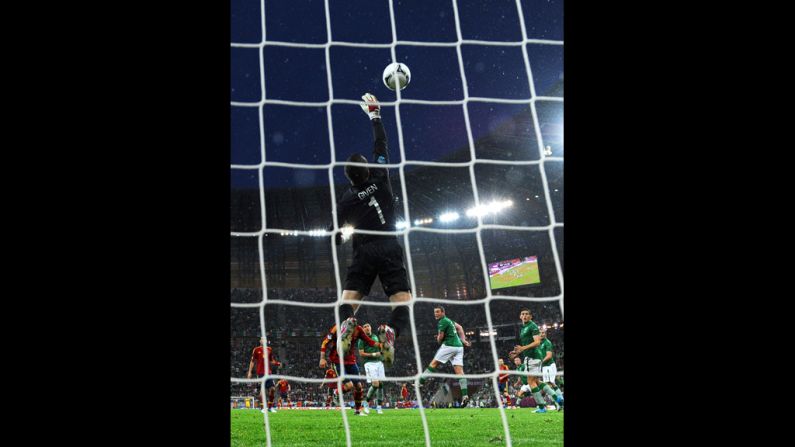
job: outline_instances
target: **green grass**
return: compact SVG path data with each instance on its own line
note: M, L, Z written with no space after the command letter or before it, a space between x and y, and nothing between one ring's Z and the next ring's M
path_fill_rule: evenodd
M426 409L432 446L457 447L494 446L505 445L505 437L499 412L497 408L479 409ZM273 447L316 446L345 446L345 434L341 412L329 410L283 410L268 415L271 429L271 438ZM377 415L373 410L368 417L354 417L352 411L346 412L350 426L352 446L406 447L411 446L424 446L424 434L419 410L412 409L385 410L383 415ZM520 408L515 410L505 409L513 445L563 446L563 413L554 411L543 414L534 414L531 408ZM265 446L264 414L257 410L231 410L231 447Z
M527 284L532 284L540 282L540 275L537 263L526 263L510 269L501 274L491 277L491 288L493 289L516 286ZM511 273L515 272L516 276Z

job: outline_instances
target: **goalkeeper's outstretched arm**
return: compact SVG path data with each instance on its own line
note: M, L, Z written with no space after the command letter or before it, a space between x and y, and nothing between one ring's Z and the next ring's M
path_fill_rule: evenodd
M380 114L380 105L374 95L367 93L361 97L365 102L360 106L363 110L370 118L373 129L374 146L373 155L373 163L380 164L389 164L389 159L387 138ZM371 177L385 176L388 177L388 173L387 169L371 169Z

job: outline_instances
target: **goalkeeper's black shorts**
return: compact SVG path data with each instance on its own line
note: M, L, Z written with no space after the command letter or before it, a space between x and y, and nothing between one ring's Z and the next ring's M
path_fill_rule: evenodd
M364 295L369 295L373 283L377 276L380 280L385 294L390 296L398 292L410 292L410 287L403 261L403 249L395 239L376 240L360 245L354 252L354 258L352 263L348 268L344 289L357 291Z

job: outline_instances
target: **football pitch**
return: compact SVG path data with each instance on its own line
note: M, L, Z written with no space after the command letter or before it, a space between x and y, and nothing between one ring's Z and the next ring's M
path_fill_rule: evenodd
M516 286L528 284L532 284L540 282L540 277L537 263L525 263L508 270L501 274L496 275L490 278L491 282L491 288L493 289Z
M432 446L459 447L492 446L505 445L505 437L499 411L495 408L467 408L463 409L425 409ZM269 413L272 446L277 447L322 446L346 446L342 415L339 410L282 410L276 413ZM354 416L352 411L346 411L350 427L352 446L425 446L425 441L421 417L418 409L400 409L396 410L384 410L384 414L378 416L373 409L367 417ZM563 446L563 412L551 411L545 414L533 414L533 408L505 409L513 445ZM266 446L266 441L263 413L258 410L238 409L231 411L231 447Z

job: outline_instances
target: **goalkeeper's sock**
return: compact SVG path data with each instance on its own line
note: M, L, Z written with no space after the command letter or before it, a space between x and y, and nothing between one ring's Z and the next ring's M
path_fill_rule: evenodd
M395 330L395 338L397 338L403 328L407 326L410 322L408 306L404 305L399 305L392 310L391 316L388 325Z
M436 371L436 369L429 366L428 366L424 372L425 373L431 373ZM427 380L426 379L425 377L421 377L420 380L420 385L425 384L423 383Z
M463 379L459 379L460 389L461 387L461 392L462 396L466 396L468 395L467 384L467 379L465 378L461 378Z
M371 385L366 395L366 399L367 401L371 400L372 396L376 390L375 387L376 386Z
M346 320L346 319L354 316L354 310L352 305L350 304L342 304L339 309L340 315L340 321L342 321Z
M538 387L533 387L535 388L531 388L531 393L535 401L538 408L544 408L545 406L545 401L541 393L541 389Z

